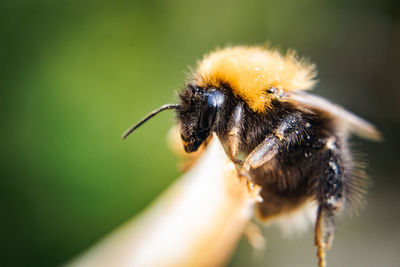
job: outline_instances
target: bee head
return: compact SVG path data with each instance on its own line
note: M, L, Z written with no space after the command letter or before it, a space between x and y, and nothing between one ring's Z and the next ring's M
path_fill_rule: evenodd
M180 95L181 103L177 111L177 116L180 123L181 136L184 146L186 152L195 152L215 128L218 118L221 113L225 100L225 95L221 92L215 89L209 89L205 90L193 85L187 85Z

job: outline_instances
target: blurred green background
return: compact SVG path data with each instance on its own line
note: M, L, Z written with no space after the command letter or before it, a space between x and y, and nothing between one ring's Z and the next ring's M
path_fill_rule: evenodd
M178 177L177 162L166 145L166 133L174 123L173 112L163 113L124 142L120 138L122 132L149 111L165 103L176 102L176 93L183 85L189 69L205 52L230 44L262 44L267 41L283 49L293 48L317 63L320 81L315 92L337 102L374 123L382 130L386 142L379 144L354 139L355 147L369 156L369 172L373 178L367 206L358 217L341 219L334 246L328 257L330 266L400 266L400 207L398 163L400 143L400 99L399 72L400 52L400 21L398 0L366 1L290 1L286 0L226 1L43 1L3 0L0 4L0 71L2 139L0 202L1 212L0 228L1 246L0 266L52 266L59 265L90 246L105 234L136 214ZM255 254L243 239L228 266L316 266L312 231L288 240L273 227L264 230L268 241L267 251Z

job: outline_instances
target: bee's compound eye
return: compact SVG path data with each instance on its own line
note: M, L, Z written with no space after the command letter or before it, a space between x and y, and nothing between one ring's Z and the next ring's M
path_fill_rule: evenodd
M210 130L215 120L217 112L219 106L223 104L224 100L224 96L221 92L215 91L208 93L205 94L201 111L199 126L200 130L205 131Z
M210 129L214 122L216 115L217 111L216 100L214 96L212 95L206 95L202 106L201 114L199 124L200 130L201 130L205 131Z

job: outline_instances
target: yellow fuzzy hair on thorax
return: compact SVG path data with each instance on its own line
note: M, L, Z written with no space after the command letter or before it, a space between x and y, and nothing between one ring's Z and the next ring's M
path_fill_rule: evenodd
M218 87L224 84L230 86L234 95L243 99L254 112L262 113L267 110L273 97L277 97L277 95L267 93L267 89L274 87L281 93L285 91L300 90L308 90L312 88L315 83L314 77L316 77L315 66L303 60L298 60L294 52L289 52L283 56L277 51L259 47L248 47L241 46L237 47L230 47L210 53L199 63L194 79L195 84L204 87Z

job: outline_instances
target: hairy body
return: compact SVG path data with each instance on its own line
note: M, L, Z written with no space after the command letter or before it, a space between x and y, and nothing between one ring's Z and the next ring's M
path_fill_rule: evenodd
M284 215L302 207L311 200L317 203L315 230L315 243L318 249L319 266L325 266L325 252L331 245L334 229L335 216L347 205L361 200L364 189L366 177L362 165L355 162L347 144L349 135L353 133L370 140L379 140L380 135L373 125L338 106L320 97L304 92L311 89L314 84L315 66L302 59L298 59L293 51L283 56L274 50L258 47L233 47L213 52L200 61L197 70L180 94L180 104L166 105L150 114L126 133L124 138L158 112L169 109L176 109L183 144L186 152L194 152L205 142L212 132L215 132L223 143L230 158L237 166L238 173L261 187L262 202L257 205L256 212L260 219L265 220Z

